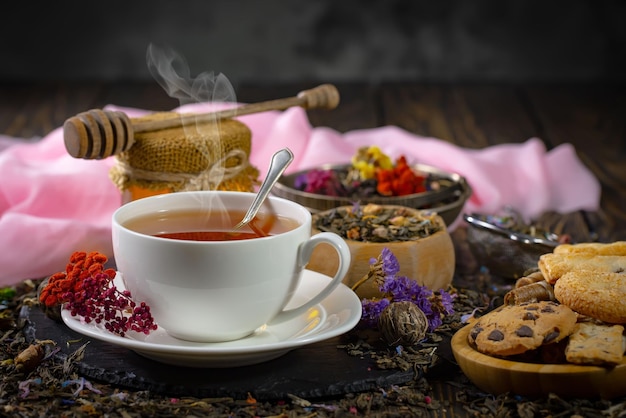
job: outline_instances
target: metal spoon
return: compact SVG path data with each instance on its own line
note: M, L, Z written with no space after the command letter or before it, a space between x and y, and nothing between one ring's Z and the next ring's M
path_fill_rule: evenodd
M237 230L252 221L274 185L283 172L292 161L294 157L292 152L287 147L276 152L272 157L267 175L262 183L256 196L244 217L238 224L233 227L233 230Z

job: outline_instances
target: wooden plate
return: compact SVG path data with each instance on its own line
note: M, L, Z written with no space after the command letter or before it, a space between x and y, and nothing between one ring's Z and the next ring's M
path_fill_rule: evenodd
M622 357L622 362L614 368L607 368L592 366L584 366L565 364L540 364L511 361L492 357L479 352L468 344L468 335L472 325L468 325L456 332L451 341L452 351L459 366L466 376L480 389L493 394L498 394L508 392L525 396L541 396L553 393L562 397L577 397L588 398L597 397L608 399L626 395L626 356Z

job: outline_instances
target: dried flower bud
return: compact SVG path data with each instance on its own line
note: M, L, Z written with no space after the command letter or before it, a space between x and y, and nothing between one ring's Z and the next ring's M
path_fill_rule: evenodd
M14 362L17 370L21 372L27 373L33 370L40 364L44 357L45 352L41 344L32 344L21 352L15 357Z
M403 216L396 216L389 220L389 221L391 225L398 226L406 226L409 222L407 218Z
M372 235L382 240L387 240L389 236L389 230L383 226L377 226L379 227L375 227L372 231Z
M381 211L382 207L379 205L370 203L362 207L362 212L363 216L375 215Z
M389 345L401 345L410 346L415 345L425 338L428 327L428 320L424 312L412 302L408 301L403 301L392 303L383 310L380 316L378 324L383 337Z

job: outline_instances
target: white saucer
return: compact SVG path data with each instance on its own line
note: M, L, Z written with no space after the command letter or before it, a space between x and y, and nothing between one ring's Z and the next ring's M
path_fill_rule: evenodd
M327 298L306 313L289 321L278 324L268 324L260 328L253 334L240 340L218 343L200 343L181 340L172 337L161 327L147 335L130 331L126 337L121 337L106 330L103 326L85 322L79 317L73 317L65 308L61 313L64 323L73 330L87 336L130 349L145 357L167 364L191 367L231 367L255 364L276 358L298 347L328 339L342 334L352 329L361 318L361 303L357 295L345 285L341 284ZM305 269L296 293L288 306L295 307L310 299L332 280L328 276ZM114 283L119 290L124 288L119 272Z

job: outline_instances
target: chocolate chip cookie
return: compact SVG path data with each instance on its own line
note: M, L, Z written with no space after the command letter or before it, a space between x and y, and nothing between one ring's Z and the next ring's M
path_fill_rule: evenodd
M572 333L577 320L577 314L567 306L549 301L543 301L514 305L507 305L480 318L472 327L468 336L469 343L482 353L495 356L507 356L519 354L535 349L543 345L560 341Z

